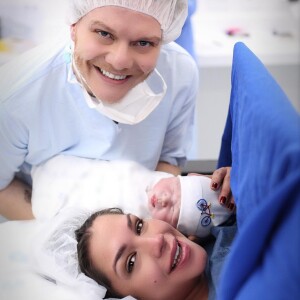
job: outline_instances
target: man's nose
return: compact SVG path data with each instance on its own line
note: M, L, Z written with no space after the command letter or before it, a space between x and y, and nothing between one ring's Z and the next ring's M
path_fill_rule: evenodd
M129 46L124 42L117 42L111 46L109 53L106 54L106 61L116 70L120 70L129 69L133 66L133 61L132 52Z

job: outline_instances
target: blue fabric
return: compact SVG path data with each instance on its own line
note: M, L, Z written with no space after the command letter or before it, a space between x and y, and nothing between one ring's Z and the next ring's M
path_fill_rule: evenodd
M239 231L223 269L220 286L218 293L220 299L298 299L300 294L300 178L300 116L294 109L284 93L279 86L256 56L242 43L237 43L234 48L232 75L232 86L229 115L224 133L219 161L219 165L229 163L232 155L231 187L237 206L237 219ZM231 152L228 147L231 139Z
M220 153L217 165L217 168L226 167L231 166L232 164L231 145L232 135L232 123L230 111L227 116L225 127L222 137Z
M207 265L206 273L208 278L209 286L209 295L208 300L215 300L217 296L216 295L216 291L219 284L220 277L221 271L223 267L224 262L230 250L233 241L236 234L236 224L228 226L219 226L213 227L211 232L213 238L216 238L212 242L207 244L204 248L205 248L208 254L209 259Z
M196 61L196 55L194 41L194 36L193 27L191 19L192 16L195 12L197 8L197 0L189 0L188 3L188 15L186 20L182 29L181 35L177 38L175 42L177 43L187 50Z

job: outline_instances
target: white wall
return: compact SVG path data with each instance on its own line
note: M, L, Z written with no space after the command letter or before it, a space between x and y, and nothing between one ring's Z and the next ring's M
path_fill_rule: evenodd
M230 94L230 85L232 50L236 41L243 41L260 58L281 86L295 107L300 113L300 87L299 18L299 1L292 3L286 0L266 0L262 1L248 0L199 0L197 13L193 17L193 21L200 74L199 98L197 105L197 123L196 139L189 159L196 160L214 160L218 158L221 138L227 114ZM248 36L228 36L225 31L231 28L240 28L242 33L248 34Z
M35 0L1 0L0 5L0 15L2 27L2 37L8 38L25 39L33 41L35 43L40 43L47 39L52 38L58 34L58 33L66 30L66 25L64 20L64 16L66 1L56 0L47 1Z

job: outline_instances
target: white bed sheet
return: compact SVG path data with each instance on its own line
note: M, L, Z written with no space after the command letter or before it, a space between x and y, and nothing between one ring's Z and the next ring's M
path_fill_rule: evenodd
M8 221L0 224L0 238L1 242L0 259L0 300L35 300L39 299L48 300L87 300L94 299L101 300L101 296L92 298L79 292L81 288L75 289L66 285L56 284L44 278L36 272L36 267L33 262L35 261L33 256L34 242L40 230L44 224L34 220L30 221ZM131 297L127 297L122 300L135 300Z
M82 299L75 291L70 289L66 286L59 286L41 277L33 270L32 259L32 240L40 227L37 223L37 221L8 221L0 224L0 237L1 241L0 260L0 299L11 300L36 300L34 299L53 300L72 300Z

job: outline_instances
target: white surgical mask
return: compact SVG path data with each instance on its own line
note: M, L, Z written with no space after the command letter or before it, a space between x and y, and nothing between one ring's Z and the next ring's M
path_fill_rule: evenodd
M155 68L154 70L148 77L148 78L131 89L125 96L115 103L108 103L92 96L88 93L82 84L84 95L88 105L90 107L95 109L102 114L115 121L120 123L132 125L136 124L142 121L156 108L163 98L167 89L167 85L159 72ZM87 85L86 81L81 74L73 59L73 67L78 77Z

